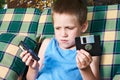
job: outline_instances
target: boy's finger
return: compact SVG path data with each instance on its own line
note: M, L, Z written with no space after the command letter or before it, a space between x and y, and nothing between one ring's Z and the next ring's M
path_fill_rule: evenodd
M31 57L30 55L26 61L26 65L29 65L32 59L32 55Z
M81 66L81 64L79 60L78 56L76 56L76 62L78 66Z
M21 58L23 58L27 52L28 51L23 51L20 55Z
M35 68L37 65L37 61L35 59L32 65L32 68Z
M91 63L92 60L92 56L86 51L82 49L79 51L84 54L88 59ZM83 58L84 58L84 57L83 56Z
M86 56L86 54L80 50L76 52L79 53L77 55L81 63L82 61L83 65L84 63L89 61L89 56Z
M23 62L26 62L30 55L29 53L28 53L24 55L22 59Z

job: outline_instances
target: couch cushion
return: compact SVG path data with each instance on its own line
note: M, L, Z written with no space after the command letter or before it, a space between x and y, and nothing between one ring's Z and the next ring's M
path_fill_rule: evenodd
M86 34L89 34L100 35L101 40L101 44L102 52L100 66L100 74L101 80L112 80L115 76L120 74L120 56L120 25L120 5L110 5L106 6L89 6L88 9L88 17L89 27L87 31L86 30ZM51 9L45 9L41 15L40 20L41 27L43 27L43 31L42 34L44 38L48 37L52 37L54 34L54 32L52 22L51 13Z
M35 40L41 36L37 36L37 33L41 34L41 32L37 32L38 28L38 25L41 12L39 9L33 8L14 8L12 9L0 9L0 79L15 80L17 80L18 76L19 76L23 73L26 66L25 65L21 60L19 57L21 50L19 50L18 45L21 40L24 40L30 47L31 48L33 49L38 45L34 42L38 42Z
M39 24L40 28L39 26L40 30L42 30L42 36L45 37L52 37L54 35L54 31L52 21L51 13L51 9L49 8L46 9L45 8L41 14L39 22ZM41 29L42 27L43 29L44 30Z
M22 61L19 55L20 55L20 54L22 50L21 49L20 50L18 46L21 40L25 42L29 47L30 48L33 50L35 49L37 45L36 44L35 40L26 36L17 35L8 33L4 33L0 34L0 79L4 80L3 79L7 80L5 79L10 80L17 80L18 76L22 75L24 71L26 66L25 65L23 61L22 63Z
M113 79L116 75L120 74L120 57L119 59L120 55L120 37L119 39L120 33L120 15L119 15L120 13L119 8L120 10L120 5L110 5L108 6L102 6L88 7L89 12L88 14L89 18L88 16L89 24L89 28L87 32L91 34L99 34L101 37L102 54L101 58L100 69L101 78L103 79L107 79L109 80Z
M7 33L5 32L10 33L16 34L27 35L37 35L37 32L39 19L41 12L39 9L33 8L17 8L13 9L0 9L0 33Z

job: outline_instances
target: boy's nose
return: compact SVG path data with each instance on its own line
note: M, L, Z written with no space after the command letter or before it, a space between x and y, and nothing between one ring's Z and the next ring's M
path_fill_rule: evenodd
M64 30L62 30L60 34L64 37L67 37L68 36L66 31Z

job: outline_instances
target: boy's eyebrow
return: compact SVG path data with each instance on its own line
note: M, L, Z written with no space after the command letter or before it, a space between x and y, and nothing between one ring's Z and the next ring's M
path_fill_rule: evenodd
M61 26L54 26L55 28L59 28Z
M77 26L75 26L65 26L65 28L73 28ZM56 28L61 28L61 26L53 26Z
M76 26L67 26L64 28L74 28Z

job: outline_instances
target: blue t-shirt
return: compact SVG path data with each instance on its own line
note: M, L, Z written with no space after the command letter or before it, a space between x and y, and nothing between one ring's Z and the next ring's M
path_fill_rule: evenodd
M43 68L39 71L37 80L82 80L82 78L76 63L76 49L70 50L66 49L68 50L64 50L59 47L58 43L55 38L52 38L52 39L49 44L47 48L45 53L44 60Z

